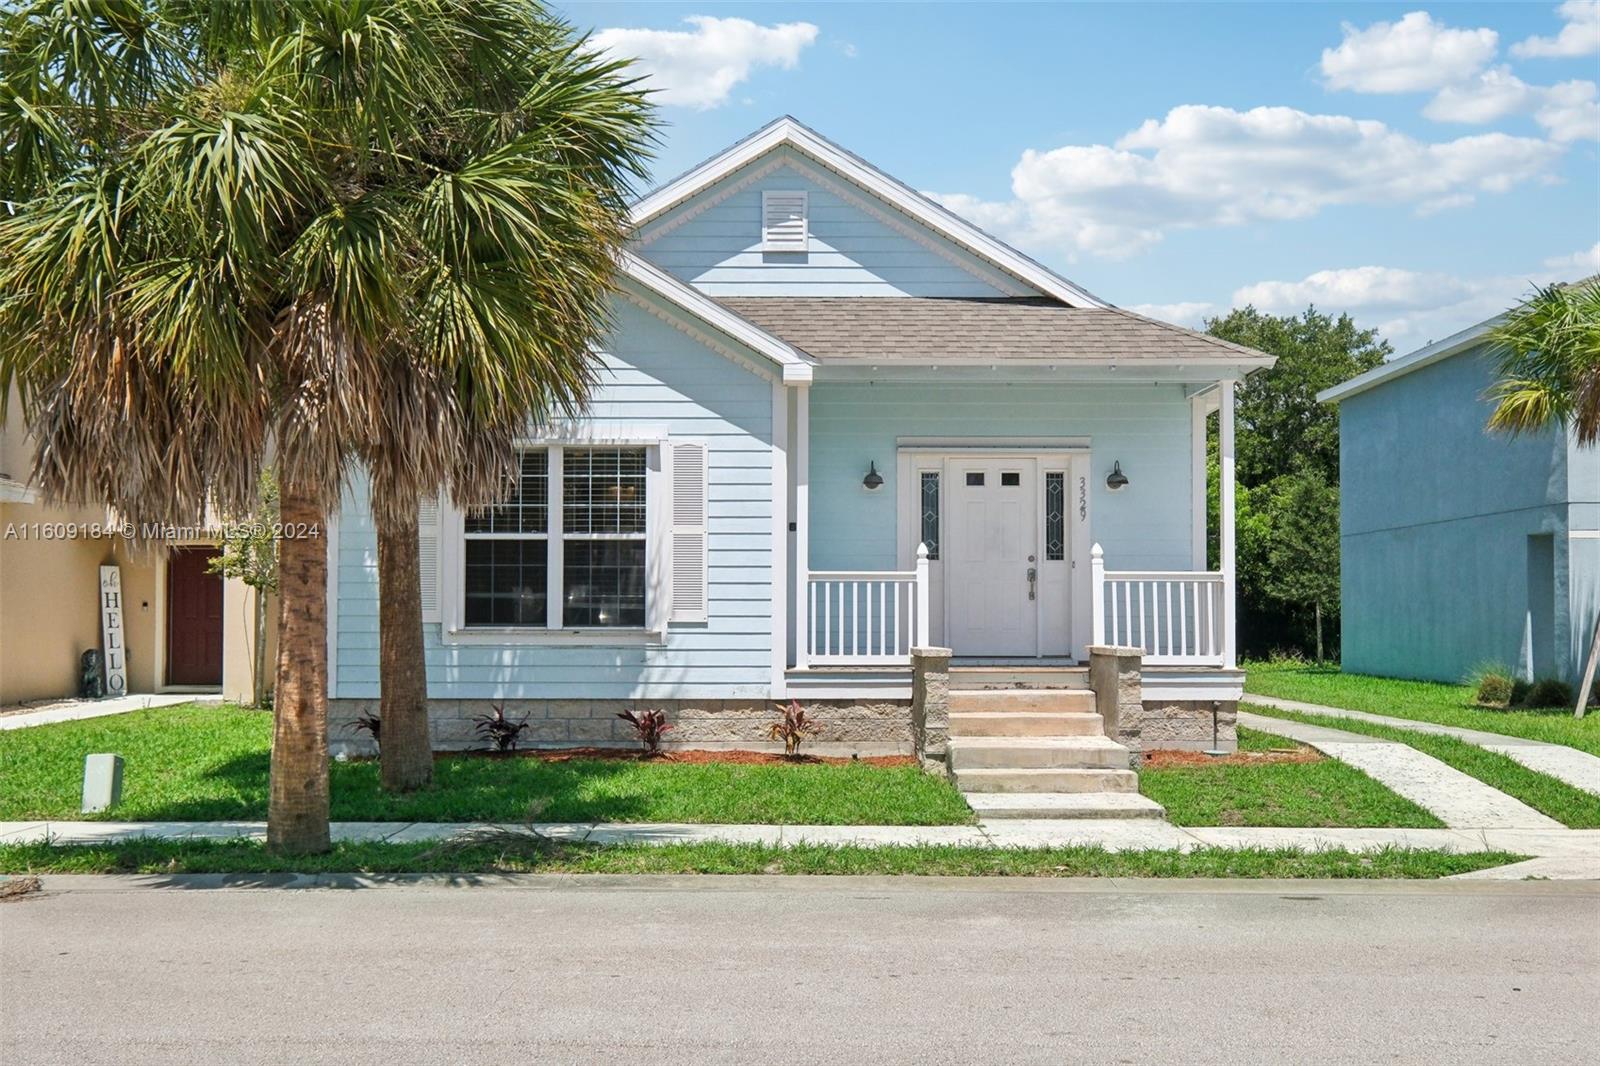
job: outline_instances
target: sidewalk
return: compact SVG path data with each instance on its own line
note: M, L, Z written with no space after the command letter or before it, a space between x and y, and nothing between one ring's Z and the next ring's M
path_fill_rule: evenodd
M1564 745L1489 732L1272 697L1250 694L1242 701L1312 715L1355 719L1377 724L1431 734L1449 736L1506 756L1529 768L1591 793L1600 794L1600 757Z
M752 843L780 846L801 845L1028 847L1099 846L1111 851L1164 850L1190 851L1201 847L1376 850L1397 847L1457 852L1506 851L1581 867L1586 878L1600 879L1600 830L1479 829L1178 827L1156 820L1048 820L1000 819L971 826L729 825L653 823L541 823L533 828L559 840L605 844ZM39 822L0 822L0 844L47 842L58 844L106 843L143 837L173 839L265 839L265 821L170 822ZM484 826L458 823L350 822L332 824L333 840L399 843L446 839Z
M46 703L24 710L9 708L0 717L0 731L124 714L150 708L197 702L222 702L222 695L215 693L165 693L161 694L140 694L94 700L86 699L68 699Z
M1519 800L1408 745L1358 733L1253 714L1241 709L1237 721L1242 726L1299 741L1366 773L1380 783L1431 812L1450 828L1561 829L1563 825Z

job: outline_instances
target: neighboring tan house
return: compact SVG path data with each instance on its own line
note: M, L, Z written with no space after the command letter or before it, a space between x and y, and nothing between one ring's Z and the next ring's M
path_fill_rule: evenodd
M1143 647L1142 707L1119 721L1123 741L1141 718L1145 745L1210 747L1214 723L1227 746L1243 679L1234 662L1232 568L1205 573L1205 418L1221 410L1225 477L1231 479L1232 396L1237 381L1273 360L1259 352L1112 307L788 117L775 122L638 202L600 382L586 416L525 441L516 498L482 516L429 506L423 520L425 654L439 746L473 743L469 717L503 701L508 716L530 715L534 744L611 742L632 735L614 712L633 707L666 707L677 743L751 745L764 740L774 701L800 699L829 725L820 742L837 750L909 750L922 723L913 721L914 647L953 648L957 689L1039 685L1076 694L1054 706L1084 709L1091 644ZM340 723L372 705L379 692L376 549L363 486L354 487L337 522L329 605L332 696ZM1127 774L1127 752L1103 737L1081 738L1105 763L1025 748L1020 732L1099 731L1098 720L1052 718L952 719L952 727L1001 733L989 747L966 739L953 764L995 769L996 784L1068 791L1056 769ZM1000 752L1009 743L1038 775L1012 776ZM982 715L990 701L959 691L952 707ZM1232 558L1232 507L1223 516L1224 559Z
M1555 678L1579 684L1600 604L1600 449L1579 447L1571 434L1557 430L1514 438L1485 428L1494 405L1485 397L1495 379L1495 361L1486 338L1497 317L1405 355L1320 394L1319 399L1339 404L1341 450L1342 666L1356 673L1457 682L1487 664L1509 667L1525 678Z
M133 551L103 507L66 508L46 506L28 483L34 448L25 428L19 396L13 391L0 424L0 706L78 695L82 652L102 648L101 566L118 566L126 692L132 694L179 691L222 692L230 698L249 700L251 691L254 592L236 580L225 581L207 570L208 560L216 554L216 537L198 537L175 543L164 551Z

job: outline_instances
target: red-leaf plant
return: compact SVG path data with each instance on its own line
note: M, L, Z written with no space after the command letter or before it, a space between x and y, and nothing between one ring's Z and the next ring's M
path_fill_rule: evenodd
M804 739L817 736L824 728L813 719L809 718L797 700L791 700L787 707L779 706L783 713L783 717L769 726L769 735L774 741L781 740L784 744L786 758L797 758L800 745Z
M660 754L660 746L663 734L674 727L667 721L665 712L660 710L646 710L637 712L633 711L620 712L615 716L632 724L640 740L645 746L647 756L655 756Z

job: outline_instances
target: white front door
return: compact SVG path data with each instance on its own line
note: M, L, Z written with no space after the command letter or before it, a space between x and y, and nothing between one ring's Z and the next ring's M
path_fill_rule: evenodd
M952 458L944 465L949 507L945 526L948 543L944 551L946 640L957 656L1032 656L1038 654L1038 506L1037 459L1002 455L1001 457Z

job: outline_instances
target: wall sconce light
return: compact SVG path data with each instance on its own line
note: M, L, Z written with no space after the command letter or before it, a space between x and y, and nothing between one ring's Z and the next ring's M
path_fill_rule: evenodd
M863 479L862 483L864 488L869 491L877 491L884 483L884 479L876 470L875 461L869 461L869 470Z
M1121 471L1120 461L1115 461L1113 470L1106 480L1107 487L1111 492L1119 491L1127 486L1130 482L1129 478Z

